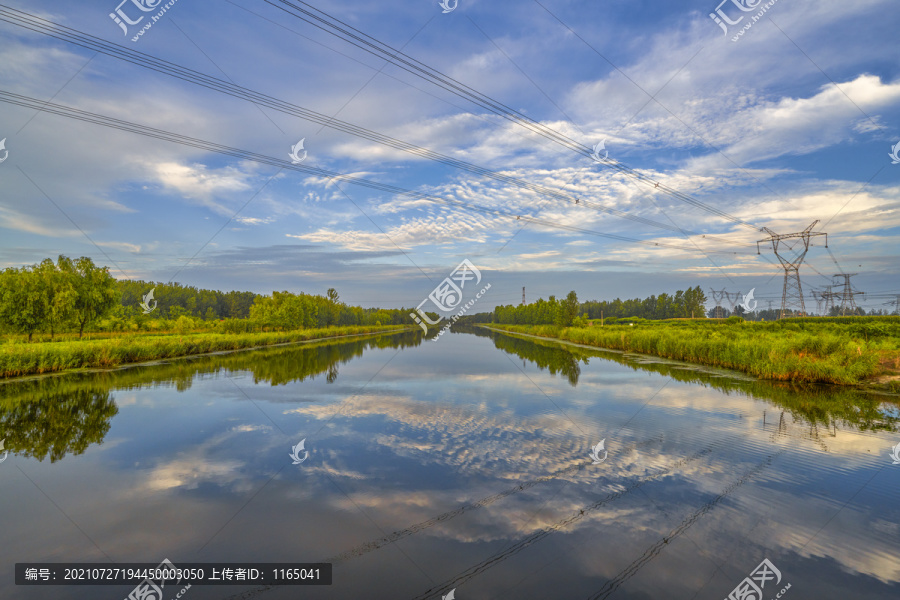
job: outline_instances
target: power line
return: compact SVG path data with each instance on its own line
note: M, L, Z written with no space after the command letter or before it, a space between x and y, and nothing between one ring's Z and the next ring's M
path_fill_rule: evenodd
M57 39L218 92L262 106L420 157L525 189L553 198L645 225L687 235L704 235L693 231L685 231L680 228L588 201L569 193L531 182L435 152L431 150L329 116L182 66L102 39L83 32L0 4L0 19L28 30Z
M652 187L679 200L737 224L758 230L757 226L693 198L617 161L608 158L598 159L590 148L536 121L492 98L370 36L335 17L300 0L293 2L286 0L263 0L268 4L358 48L393 64L397 67L467 100L488 111L566 148L582 156L590 158Z
M471 211L529 222L548 227L611 239L619 241L656 247L698 252L696 248L630 238L567 225L556 222L519 215L512 212L486 207L453 199L443 198L325 169L303 165L252 152L133 123L126 121L28 97L10 92L0 90L0 101L69 118L196 148L233 157L318 176L400 196L406 196ZM705 252L710 253L738 255L736 252L710 250Z

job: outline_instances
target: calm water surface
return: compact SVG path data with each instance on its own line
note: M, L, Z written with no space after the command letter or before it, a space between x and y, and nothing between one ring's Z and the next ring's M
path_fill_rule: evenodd
M13 575L14 562L238 562L334 562L332 587L191 587L183 599L439 599L455 588L456 600L519 599L724 599L766 558L781 572L781 582L766 581L762 598L771 599L789 583L786 599L893 599L900 597L900 469L888 455L900 439L900 411L895 398L832 388L795 388L674 362L461 328L435 342L406 333L180 360L113 371L0 384L0 436L10 453L0 467L0 598L122 600L134 586L16 588ZM309 458L295 466L288 454L304 438ZM605 446L596 465L588 454L603 439Z

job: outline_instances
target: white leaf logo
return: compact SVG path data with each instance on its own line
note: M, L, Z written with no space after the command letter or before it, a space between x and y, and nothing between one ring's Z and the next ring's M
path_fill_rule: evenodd
M892 147L892 153L888 155L892 158L892 164L900 164L900 142ZM2 148L2 145L0 145L0 148Z
M298 142L298 143L291 147L291 152L289 156L292 160L292 164L298 164L302 162L307 157L307 153L304 149L304 145L305 137ZM304 151L302 157L298 155L300 151Z
M455 600L455 588L454 588L446 595L442 595L442 600Z
M608 457L608 453L605 449L605 438L593 447L589 456L593 460L592 464L599 464L603 462ZM601 451L605 453L602 459L598 456Z
M8 158L9 154L8 150L5 149L5 146L6 138L3 138L0 142L0 151L1 151L5 152L2 158L0 158L0 163L4 162L7 158Z
M754 301L752 308L749 304L751 300L754 300L755 287L749 293L745 295L741 305L747 312L754 312L758 305L758 302Z
M458 4L458 0L454 0L454 2L452 6L449 5L449 0L443 0L438 4L445 10L441 11L445 14L451 12L457 8Z
M305 450L305 443L306 439L305 438L295 446L292 447L292 452L289 456L294 460L293 465L300 464L308 458L308 451ZM300 451L304 451L304 456L302 459L298 456Z
M4 452L2 459L0 459L0 463L4 462L7 458L8 457L8 453L9 452L4 449L5 439L4 440L0 440L0 451Z
M900 463L900 443L892 448L893 452L890 456L893 460L892 464L896 465Z
M595 161L600 161L608 159L608 152L605 148L605 139L596 144L593 148L592 157ZM600 157L599 154L602 150L604 152L604 156Z
M156 308L158 303L154 300L154 295L155 287L149 293L143 296L143 301L139 304L143 310L143 314L148 314ZM148 303L152 300L153 302L152 308Z

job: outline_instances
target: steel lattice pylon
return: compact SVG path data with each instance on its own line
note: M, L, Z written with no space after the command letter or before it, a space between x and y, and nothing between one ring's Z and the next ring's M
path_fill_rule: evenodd
M827 233L812 233L812 229L820 221L816 220L802 232L780 235L768 228L761 229L771 235L768 239L757 241L759 255L759 244L765 242L771 242L775 254L785 271L782 304L780 318L784 318L789 305L798 306L801 316L806 314L799 272L799 268L806 256L810 243L810 238L825 235L826 239L825 247L827 248Z
M731 314L735 314L736 307L740 302L742 300L743 296L742 292L739 291L733 294L725 292L727 300L729 301Z
M848 309L852 315L856 315L857 311L857 307L853 296L863 294L863 292L854 291L849 278L857 274L838 273L832 276L836 279L843 277L845 282L839 285L837 284L833 287L843 287L842 291L833 294L833 298L840 298L841 302L840 311L842 316L846 315Z
M715 303L715 318L723 318L721 302L725 297L728 293L724 290L718 291L710 289L712 295Z
M811 293L812 298L816 301L819 314L823 316L828 316L833 306L833 302L835 294L831 291L833 286L826 286L824 291L813 290Z

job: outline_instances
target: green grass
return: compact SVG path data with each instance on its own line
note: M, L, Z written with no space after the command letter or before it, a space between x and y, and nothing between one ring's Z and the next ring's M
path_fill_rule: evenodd
M666 358L737 370L765 379L800 382L820 382L838 384L860 384L878 377L900 374L900 317L885 317L878 319L858 321L851 318L822 321L815 319L792 319L774 322L752 322L709 320L634 321L635 325L600 325L598 320L593 326L562 328L551 326L507 325L491 324L494 328L558 339L598 347L650 354ZM896 382L887 384L896 390Z
M285 343L298 342L336 336L344 336L410 328L410 326L350 326L280 332L265 332L228 334L203 332L199 333L167 334L148 333L140 334L107 335L99 339L71 339L26 343L16 337L8 339L0 347L0 378L39 374L84 368L109 368L127 364L220 351L234 350Z

